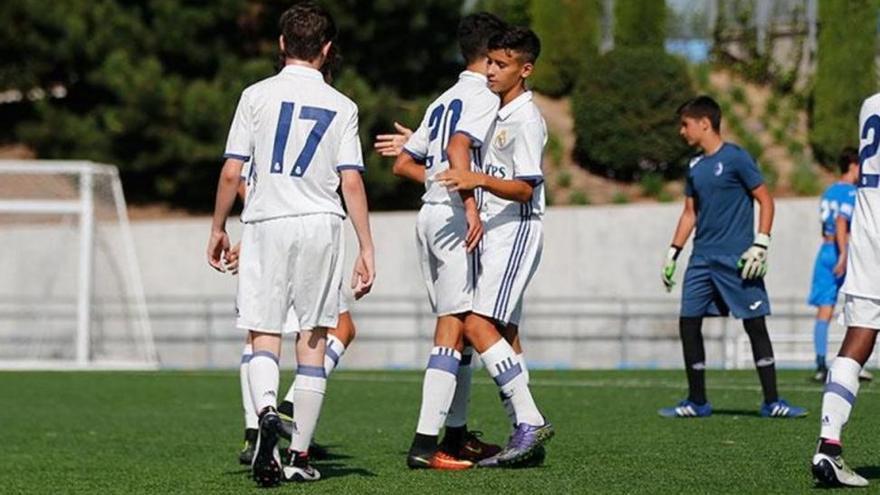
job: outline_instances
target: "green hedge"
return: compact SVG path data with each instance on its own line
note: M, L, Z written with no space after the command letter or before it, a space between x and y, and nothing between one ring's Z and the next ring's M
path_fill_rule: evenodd
M819 38L817 70L813 95L810 140L816 158L822 163L830 164L844 146L850 146L858 140L857 118L862 100L877 90L875 59L875 49L877 41L877 0L819 0L819 17L821 24Z
M577 138L575 154L581 166L600 174L624 180L638 179L648 173L658 173L668 178L680 176L685 170L689 149L679 136L676 112L679 105L694 95L690 78L684 62L660 50L645 48L618 48L602 56L585 72L572 97L572 101Z
M614 35L615 47L629 48L642 47L649 47L659 49L663 49L665 45L667 10L665 0L614 0Z
M575 85L579 76L597 55L600 32L599 25L602 10L600 0L565 0L553 1L537 0L531 2L530 13L532 28L541 39L542 50L534 75L530 78L534 89L551 96L561 96L570 92Z

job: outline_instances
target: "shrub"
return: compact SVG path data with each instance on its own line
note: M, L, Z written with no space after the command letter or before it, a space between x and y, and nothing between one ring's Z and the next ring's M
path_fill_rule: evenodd
M616 191L612 197L611 201L615 204L626 204L630 202L629 197L622 191Z
M569 195L569 202L574 205L586 205L590 204L590 200L586 192L581 190L572 190Z
M664 190L665 182L662 176L656 173L647 173L640 180L640 186L644 195L649 197L658 198Z
M822 187L818 175L810 163L806 161L800 161L797 165L791 177L791 185L794 192L799 195L806 196L814 196L820 194Z
M542 43L541 55L534 74L530 79L534 89L551 96L561 96L570 93L578 79L585 69L597 55L600 32L599 25L602 10L600 0L573 0L545 1L531 1L529 12L533 29L540 38Z
M651 49L618 48L598 58L594 67L585 72L572 97L576 137L575 155L581 165L599 174L625 180L637 179L646 173L655 172L668 177L680 176L686 169L685 157L690 150L677 134L678 122L676 111L679 105L694 95L687 69L682 61L664 52Z
M572 177L570 172L566 170L563 170L558 173L556 181L556 185L562 188L567 188L571 186L572 181Z

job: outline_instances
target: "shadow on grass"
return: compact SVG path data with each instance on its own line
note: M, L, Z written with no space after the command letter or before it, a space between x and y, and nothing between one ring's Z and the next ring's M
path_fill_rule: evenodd
M741 409L714 409L712 412L713 415L731 416L759 417L760 417L760 412L752 409L747 410Z
M232 476L249 475L251 474L251 470L250 468L242 467L244 468L234 470L226 471L222 474L225 476Z
M338 463L326 463L322 462L315 464L321 474L322 479L327 478L333 478L349 476L370 477L377 477L377 474L367 469L355 467L347 467L346 465Z
M880 478L880 466L863 466L865 467L856 468L855 470L858 474L867 479L876 479Z

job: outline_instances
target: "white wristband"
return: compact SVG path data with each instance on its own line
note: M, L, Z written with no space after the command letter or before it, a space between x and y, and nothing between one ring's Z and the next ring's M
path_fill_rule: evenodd
M765 249L769 247L770 241L770 235L762 233L757 233L754 240L754 244L765 248Z

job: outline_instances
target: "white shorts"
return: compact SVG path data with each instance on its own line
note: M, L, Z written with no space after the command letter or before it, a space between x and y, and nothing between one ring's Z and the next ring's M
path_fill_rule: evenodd
M873 329L880 329L880 299L867 298L846 294L842 322L847 328L852 327L859 327Z
M423 276L432 308L438 317L471 311L475 274L476 249L472 254L466 251L465 241L467 226L464 209L443 204L424 204L418 214L416 226L416 237L421 271Z
M539 217L495 216L484 221L485 233L481 244L479 274L474 297L473 312L485 316L492 318L502 325L519 323L521 317L523 295L540 262L543 244L543 224Z
M286 333L322 327L331 328L336 326L340 308L343 250L341 241L342 218L332 214L314 214L287 217L245 224L243 228L238 290L236 303L237 327L267 333Z

